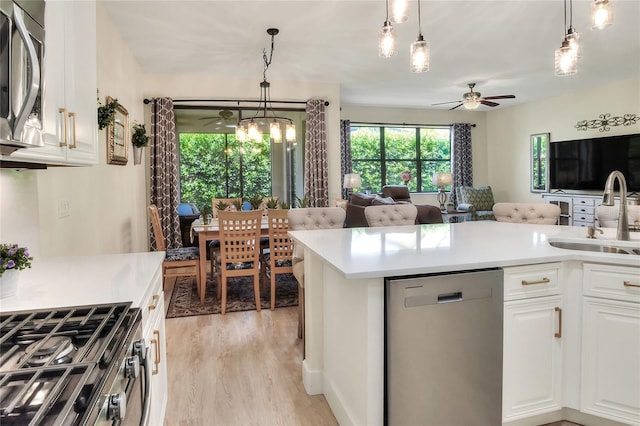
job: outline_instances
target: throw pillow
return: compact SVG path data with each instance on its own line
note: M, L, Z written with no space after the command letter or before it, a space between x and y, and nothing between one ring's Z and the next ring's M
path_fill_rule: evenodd
M475 211L485 211L492 210L494 204L495 204L493 195L492 190L490 186L474 187L465 187L464 192L466 196L466 202L474 206Z
M371 204L372 205L395 205L396 203L394 199L390 197L388 197L384 198L377 195L376 195Z

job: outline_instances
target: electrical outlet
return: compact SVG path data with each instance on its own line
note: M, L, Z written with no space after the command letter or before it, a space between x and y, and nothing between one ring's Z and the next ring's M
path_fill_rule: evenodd
M60 199L58 205L58 218L62 218L70 216L71 213L70 208L70 201L67 199Z

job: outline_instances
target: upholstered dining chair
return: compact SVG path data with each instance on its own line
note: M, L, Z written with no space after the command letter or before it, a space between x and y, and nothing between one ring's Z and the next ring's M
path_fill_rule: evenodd
M394 204L392 205L375 205L367 206L364 211L367 222L370 227L390 226L399 225L413 225L416 223L417 209L415 205L411 204Z
M166 251L165 258L162 265L163 281L163 290L166 277L176 278L183 276L195 276L197 285L198 293L203 296L206 283L200 283L200 259L198 247L166 248L166 244L163 232L159 213L156 205L152 204L148 206L148 211L156 243L156 249L159 251Z
M222 211L218 213L220 244L219 260L215 274L217 278L218 290L218 295L221 300L221 314L226 314L228 278L248 276L253 278L254 295L257 312L261 310L260 301L260 266L259 261L262 211L245 211L235 212Z
M346 212L342 207L316 207L314 208L296 208L288 210L288 218L290 230L336 229L344 227ZM304 320L305 316L304 307L304 252L303 248L294 242L294 246L292 260L292 266L293 274L299 285L299 313L298 336L303 339L303 349L304 347Z
M508 203L496 203L493 207L493 214L498 222L524 223L543 224L557 224L561 212L560 207L554 204L546 203Z
M293 243L288 235L289 228L288 215L288 211L279 209L268 209L269 237L269 250L265 257L268 257L268 262L265 262L265 269L266 275L270 280L270 309L275 310L276 282L276 278L278 274L293 273L292 265Z

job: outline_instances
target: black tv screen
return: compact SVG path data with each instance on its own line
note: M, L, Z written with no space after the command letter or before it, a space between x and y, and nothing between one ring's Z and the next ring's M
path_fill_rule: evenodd
M613 170L618 170L624 174L629 192L640 192L640 134L616 136L555 142L549 144L549 185L551 189L574 190L604 190L605 183L608 176Z

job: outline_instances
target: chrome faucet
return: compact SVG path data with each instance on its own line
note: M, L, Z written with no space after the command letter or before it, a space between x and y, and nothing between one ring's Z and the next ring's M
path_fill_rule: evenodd
M603 196L602 205L609 206L613 206L614 202L613 189L616 178L619 183L620 199L617 234L616 235L617 240L629 241L628 221L627 214L627 201L626 197L627 189L626 181L623 174L619 170L614 170L609 175L606 181Z

